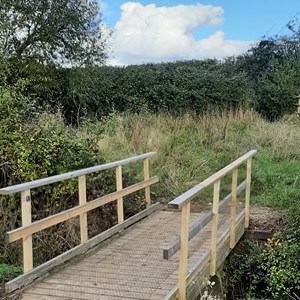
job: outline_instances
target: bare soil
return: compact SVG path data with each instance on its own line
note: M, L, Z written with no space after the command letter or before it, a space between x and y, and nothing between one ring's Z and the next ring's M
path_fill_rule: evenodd
M250 228L248 229L257 230L270 231L274 233L279 230L284 226L284 212L276 210L272 208L268 207L257 206L253 206L250 210Z

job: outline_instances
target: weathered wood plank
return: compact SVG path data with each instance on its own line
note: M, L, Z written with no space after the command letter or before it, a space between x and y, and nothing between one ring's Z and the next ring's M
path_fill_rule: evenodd
M56 267L77 256L84 253L93 247L123 230L156 211L162 208L158 202L149 208L141 212L126 220L122 224L118 224L86 242L85 244L79 245L68 251L45 263L37 267L31 271L27 273L23 274L16 278L6 283L5 288L7 292L13 291L23 286L25 286L31 283L36 279L47 274L51 270Z

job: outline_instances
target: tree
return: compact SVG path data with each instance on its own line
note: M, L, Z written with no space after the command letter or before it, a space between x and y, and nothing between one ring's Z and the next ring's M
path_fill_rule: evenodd
M110 32L108 28L101 24L101 16L99 12L99 5L96 0L0 0L0 55L8 59L13 59L26 64L26 60L35 61L44 64L53 63L63 65L98 65L103 63L106 58L106 53Z

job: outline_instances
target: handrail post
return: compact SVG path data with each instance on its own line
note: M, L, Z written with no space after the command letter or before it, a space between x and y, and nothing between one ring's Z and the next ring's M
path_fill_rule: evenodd
M21 192L21 200L22 222L22 226L30 225L32 223L31 204L31 195L30 190L26 190ZM24 273L25 273L33 269L33 260L32 239L32 234L31 234L24 238L23 239L23 269Z
M86 175L83 175L78 177L78 185L79 199L79 203L80 205L84 205L86 202ZM88 234L87 217L87 213L84 213L80 215L80 228L81 240L81 244L83 244L87 242L88 238Z
M239 169L235 168L232 173L232 193L230 205L230 247L232 250L235 246L236 241L235 240L236 236L235 235L235 225L236 211L237 191L237 182L238 170Z
M122 223L124 220L124 216L123 201L123 197L117 199L117 208L118 220L118 224ZM118 166L116 169L116 187L117 191L119 191L123 189L122 176L122 166Z
M220 180L218 180L218 181L214 183L213 202L212 215L212 223L211 240L210 261L210 276L214 276L216 272L217 247L218 227L218 221L219 207L220 187Z
M144 170L144 181L149 180L149 159L147 158L146 159L145 158L143 162ZM149 188L149 186L145 188L145 193L146 205L148 209L151 205L150 186Z
M249 158L247 161L246 174L246 180L245 205L245 228L247 228L249 227L250 215L250 198L251 180L251 176L252 162L252 158Z
M181 226L180 247L179 268L179 288L178 299L181 300L185 300L186 298L186 277L187 269L188 247L189 228L190 210L190 202L188 202L182 207L181 218Z

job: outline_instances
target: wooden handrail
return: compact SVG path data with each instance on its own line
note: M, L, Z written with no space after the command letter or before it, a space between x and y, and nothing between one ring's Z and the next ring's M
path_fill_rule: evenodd
M45 229L57 224L60 223L87 212L111 202L117 200L117 199L130 194L134 192L138 191L158 182L158 177L154 177L148 180L138 183L125 188L119 191L115 192L109 194L94 200L88 202L82 205L74 207L57 214L48 217L30 224L11 231L6 233L6 238L9 243L21 239Z
M80 217L80 229L81 245L85 245L89 242L88 231L87 212L113 201L117 201L117 207L118 221L119 225L124 223L123 197L145 188L145 199L149 212L151 203L150 192L150 186L158 182L158 177L149 178L149 158L154 156L156 152L151 152L141 155L105 164L79 170L16 185L0 189L0 195L7 195L19 192L21 193L22 227L21 227L6 233L7 242L13 242L23 238L23 266L24 274L33 271L33 257L32 236L33 234L57 224L78 216ZM31 189L70 179L78 177L78 195L79 205L43 219L32 223L31 204ZM110 169L116 167L116 191L91 201L87 202L86 175L92 173L104 170ZM122 166L136 161L143 161L144 173L144 180L140 182L124 188L122 182Z
M256 154L257 150L252 150L247 153L233 162L228 165L197 185L181 195L168 203L168 207L170 208L177 209L181 209L186 203L190 201L200 193L200 192L209 187L216 182L243 163L248 159L252 157Z
M92 173L109 169L113 168L134 162L150 158L154 156L156 152L150 152L148 153L129 158L105 164L100 165L79 170L66 173L45 178L7 187L0 189L0 195L6 195L23 191L47 185L61 181L78 177L82 175L86 175Z
M231 250L235 246L237 241L236 232L237 221L236 212L236 204L238 192L237 179L238 171L238 167L242 164L246 162L246 175L245 184L246 186L245 209L241 212L244 219L243 229L249 227L250 195L251 173L251 167L252 157L256 154L257 150L251 150L236 160L203 181L199 184L192 188L167 204L169 208L182 209L181 216L180 244L179 263L178 297L179 300L185 300L186 298L187 278L188 280L187 271L188 245L189 237L189 230L190 208L191 200L200 193L200 192L213 185L213 201L212 212L209 218L211 217L211 237L209 255L209 272L210 276L216 275L217 263L218 230L220 191L220 185L222 178L231 172L232 174L231 194L230 205L230 222L228 230L229 236L229 246ZM238 221L240 218L241 214L239 214ZM177 293L177 290L173 292Z

